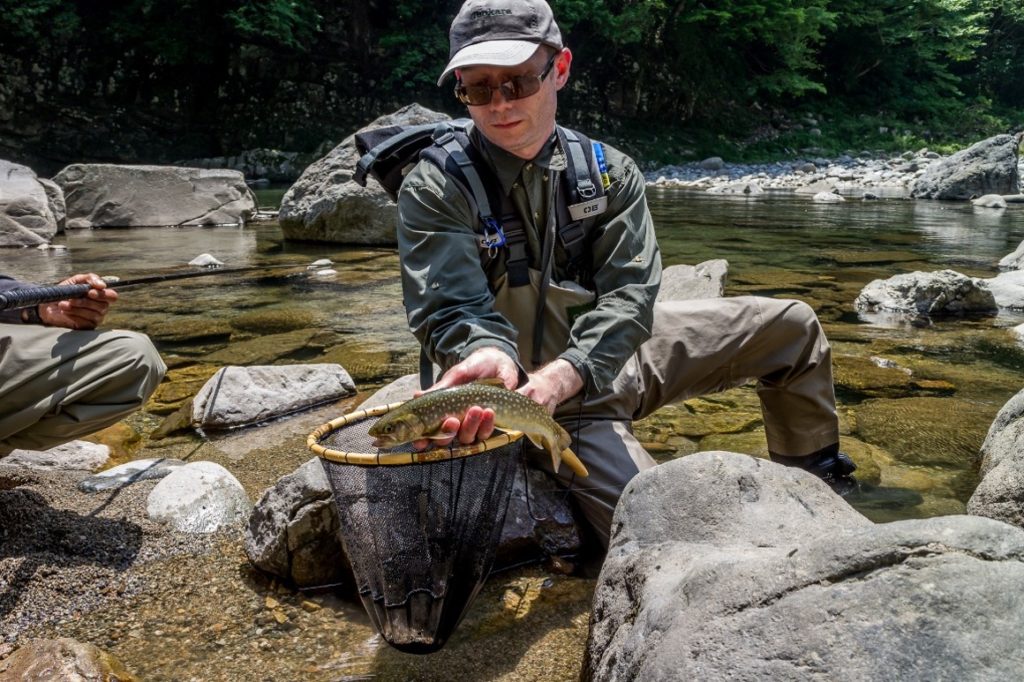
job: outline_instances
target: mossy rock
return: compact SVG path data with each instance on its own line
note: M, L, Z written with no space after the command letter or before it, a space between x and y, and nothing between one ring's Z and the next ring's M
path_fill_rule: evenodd
M891 455L881 448L852 437L840 437L840 450L850 456L850 457L858 467L854 475L859 481L876 485L881 483L883 470L893 465L895 461Z
M202 316L190 316L165 316L160 321L149 324L146 328L146 333L166 343L183 344L195 344L227 341L233 332L231 326L221 319Z
M760 428L754 431L737 433L714 434L702 438L699 442L699 451L725 451L741 453L761 458L768 458L768 448L764 429Z
M914 390L910 373L898 367L880 367L873 360L860 356L839 354L833 356L834 381L837 391L843 391L863 397L899 397L913 394Z
M723 412L715 414L691 415L683 415L676 424L676 430L678 434L694 438L701 438L715 434L726 434L748 432L755 429L763 424L761 413L739 412Z
M148 401L145 410L157 414L168 414L175 411L186 401L193 397L221 366L211 364L196 364L177 369L169 370L163 381Z
M897 263L907 263L919 261L922 255L911 251L893 250L888 251L869 249L865 250L836 250L825 252L821 255L839 264L852 265L878 264L883 265Z
M240 331L263 334L276 334L314 327L316 323L316 317L312 311L295 308L277 308L275 309L259 309L237 315L231 318L230 327Z
M324 348L337 342L337 334L313 329L302 329L284 333L262 335L249 340L232 343L229 347L218 350L203 357L204 362L220 366L227 365L268 365L288 360L310 361L322 355Z
M143 436L129 424L122 421L83 438L83 440L108 446L111 452L110 459L107 464L107 468L130 461L143 445Z
M333 363L341 365L349 374L355 382L361 383L370 382L395 375L392 353L371 342L353 340L328 348L324 354L318 358L316 362Z

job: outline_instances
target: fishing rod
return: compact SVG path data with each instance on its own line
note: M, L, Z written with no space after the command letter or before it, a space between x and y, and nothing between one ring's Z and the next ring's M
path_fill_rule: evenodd
M77 284L28 287L0 293L0 311L25 307L72 298L83 298L93 287L89 283ZM285 269L301 267L309 267L304 264L252 266L233 268L218 268L196 271L147 276L121 280L110 276L108 284L119 289L167 281L209 276L241 273L273 269Z

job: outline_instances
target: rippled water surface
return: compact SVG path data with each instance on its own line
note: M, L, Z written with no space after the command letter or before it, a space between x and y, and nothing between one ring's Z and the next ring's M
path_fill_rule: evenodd
M728 293L802 298L817 310L833 345L844 447L861 464L862 489L849 498L861 511L877 521L961 512L977 481L977 452L996 411L1024 385L1024 353L1009 328L1024 321L1019 315L913 324L857 316L851 302L868 281L904 272L950 268L974 276L994 276L996 262L1024 240L1024 206L993 212L958 203L887 201L821 205L786 193L742 199L652 188L649 197L666 266L722 258L729 260ZM176 373L220 365L319 361L342 362L365 391L416 369L418 351L405 323L395 250L285 243L275 222L239 227L72 231L57 240L67 251L0 250L1 271L30 281L52 282L79 270L129 277L186 269L186 263L199 253L212 253L229 267L269 266L263 270L124 289L109 323L149 332ZM230 670L251 672L235 679L289 679L274 670L295 670L287 647L309 658L295 679L364 679L373 675L431 679L444 672L473 678L538 679L571 678L579 668L591 580L557 578L552 590L543 575L527 573L494 578L480 599L494 602L545 593L538 611L513 626L498 624L485 608L476 606L449 647L430 661L382 651L356 608L322 600L304 611L302 597L292 597L295 627L274 641L265 634L240 633L236 648L230 618L219 624L208 594L183 607L157 602L130 607L143 622L148 609L177 609L168 628L182 637L218 628L211 641L187 654L140 626L135 648L121 640L105 642L133 668L153 679L174 679L175 661L192 654L207 665L226 664L208 677L185 665L192 679L232 679ZM748 387L666 408L636 426L638 434L661 461L708 448L762 454L766 448L755 394ZM221 593L226 608L251 601L238 548L228 548L202 570L230 574ZM336 276L318 276L304 266L319 257L332 259ZM494 634L501 628L530 642L510 647ZM281 462L276 477L295 467ZM257 618L258 633L272 629ZM555 657L544 646L563 647Z

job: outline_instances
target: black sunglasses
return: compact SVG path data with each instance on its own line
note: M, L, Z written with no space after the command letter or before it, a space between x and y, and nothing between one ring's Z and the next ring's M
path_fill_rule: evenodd
M480 106L490 104L494 90L500 90L504 98L509 101L516 100L531 96L539 91L541 84L551 71L556 59L560 53L557 52L551 56L542 72L538 75L527 75L515 76L497 86L483 85L465 85L459 82L454 89L454 93L459 101L466 105L473 106Z

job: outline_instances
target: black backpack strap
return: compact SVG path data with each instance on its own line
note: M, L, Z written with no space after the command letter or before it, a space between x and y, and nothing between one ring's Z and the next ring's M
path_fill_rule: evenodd
M459 183L479 217L482 235L479 243L493 259L501 248L505 248L505 263L509 286L518 287L529 283L527 244L525 230L508 197L502 195L499 182L464 130L439 130L434 142L434 146L425 150L423 156L437 165Z
M598 143L575 131L558 126L559 141L566 156L567 164L562 190L566 199L558 203L558 238L567 258L569 276L582 281L589 279L591 266L587 238L591 232L597 217L607 210L607 173L603 163L603 151Z

